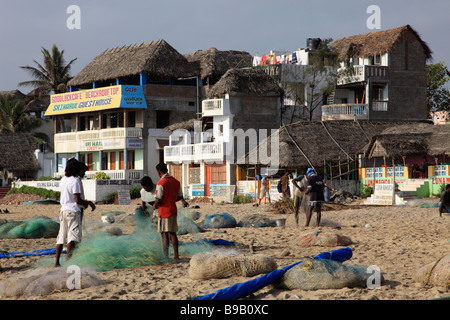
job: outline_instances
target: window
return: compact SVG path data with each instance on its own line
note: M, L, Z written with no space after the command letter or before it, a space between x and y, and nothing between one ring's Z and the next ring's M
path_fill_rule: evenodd
M445 176L446 174L446 167L443 165L439 165L434 167L434 175L437 176Z
M211 166L211 184L226 184L227 182L227 177L226 164L214 164L212 165Z
M395 167L395 177L404 177L404 167ZM393 169L392 167L388 167L387 170L387 177L393 177Z
M374 55L371 60L371 64L374 65L381 65L381 56L379 55Z
M134 111L129 111L127 114L127 127L135 127L136 125L136 112Z
M107 119L107 114L102 114L102 123L101 127L102 129L106 129L108 126L107 121L108 117Z
M132 170L136 169L135 168L135 151L133 150L128 150L127 153L127 169Z
M117 113L112 113L109 115L110 119L110 128L117 128L118 126L118 120Z
M112 170L116 170L116 152L110 152L109 161L109 169Z
M225 125L221 124L219 126L219 136L223 136L224 126Z
M164 128L168 126L169 124L170 111L161 110L157 110L156 113L156 128Z
M78 123L79 122L78 128L79 127L78 131L85 131L86 129L86 118L85 116L81 116L80 115Z
M102 170L109 170L108 167L108 154L107 152L103 152L102 155Z

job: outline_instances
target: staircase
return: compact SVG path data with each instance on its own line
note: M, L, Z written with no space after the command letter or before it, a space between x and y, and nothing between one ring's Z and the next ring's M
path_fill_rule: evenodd
M0 187L0 198L4 197L11 188L9 187Z
M426 179L408 179L408 181L400 187L399 186L399 191L396 192L396 196L397 195L405 201L416 199L418 198L416 193L418 188L419 188L425 183Z
M335 104L335 89L328 95L327 100L327 105L331 105Z

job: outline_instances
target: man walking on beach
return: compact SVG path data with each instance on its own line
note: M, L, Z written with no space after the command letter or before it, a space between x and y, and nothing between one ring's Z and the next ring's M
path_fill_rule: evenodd
M313 209L316 208L317 216L317 227L319 227L321 218L321 205L324 200L324 185L323 178L317 175L315 170L313 168L309 168L306 173L308 179L308 184L306 194L310 194L310 199L307 213L306 214L306 222L305 226L308 227L312 216Z
M164 252L167 258L168 254L169 244L171 240L174 251L174 260L179 261L178 244L178 239L176 233L178 231L177 218L177 209L176 202L181 200L184 206L187 207L188 203L184 200L180 182L174 178L169 174L165 163L159 163L156 167L157 172L161 179L156 186L154 209L159 209L158 218L158 230L161 234Z

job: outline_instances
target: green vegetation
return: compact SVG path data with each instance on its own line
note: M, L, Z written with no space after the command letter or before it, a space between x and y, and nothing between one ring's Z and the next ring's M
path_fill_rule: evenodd
M60 192L47 189L28 186L23 186L19 188L13 188L9 190L7 194L33 194L41 196L46 199L54 199L58 200L60 197Z
M233 203L249 203L253 202L253 198L249 195L235 195L233 201Z

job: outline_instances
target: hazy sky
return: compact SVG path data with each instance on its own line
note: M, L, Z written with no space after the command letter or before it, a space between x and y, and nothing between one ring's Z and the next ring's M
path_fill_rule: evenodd
M75 75L96 56L106 49L162 39L166 41L182 54L215 47L220 50L240 50L262 55L272 50L294 50L306 46L306 39L318 37L335 39L375 31L367 28L367 21L373 13L366 13L369 5L377 5L380 9L381 31L410 24L428 44L433 52L434 62L444 61L450 68L450 0L341 0L318 0L314 1L300 0L147 0L25 0L0 0L0 91L18 89L27 94L31 88L17 87L19 82L32 79L18 66L33 65L33 59L42 62L41 47L50 49L53 44L64 50L67 61L77 58L70 75ZM66 10L71 4L80 8L80 29L68 29L67 22L73 15Z

